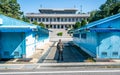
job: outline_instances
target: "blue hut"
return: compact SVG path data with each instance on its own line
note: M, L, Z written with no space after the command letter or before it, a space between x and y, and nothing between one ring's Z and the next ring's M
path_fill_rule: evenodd
M74 43L75 44L79 47L80 47L86 52L92 56L96 58L120 58L120 14L116 14L116 15L111 16L97 21L90 23L85 26L74 31L73 37Z
M38 26L31 24L15 19L2 15L0 15L0 58L4 58L2 59L7 58L7 59L10 58L18 58L27 57L31 56L37 47L41 47L45 43L49 41L49 31L39 26Z

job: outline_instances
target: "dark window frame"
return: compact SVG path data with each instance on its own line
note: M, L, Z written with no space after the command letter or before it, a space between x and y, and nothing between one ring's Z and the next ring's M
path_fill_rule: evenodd
M102 52L101 55L107 57L107 52Z

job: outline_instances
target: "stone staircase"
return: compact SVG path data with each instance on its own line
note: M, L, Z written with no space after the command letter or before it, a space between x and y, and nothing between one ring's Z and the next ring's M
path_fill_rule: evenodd
M67 33L68 31L64 29L49 29L50 31L49 35L50 39L50 41L58 41L59 39L66 40L72 40L72 36L71 36ZM61 36L57 36L57 32L58 33L61 32L64 34Z

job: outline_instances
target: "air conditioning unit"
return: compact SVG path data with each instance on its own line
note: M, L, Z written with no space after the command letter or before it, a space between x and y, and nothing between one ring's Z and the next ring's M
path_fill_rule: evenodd
M3 24L3 21L0 17L0 24Z

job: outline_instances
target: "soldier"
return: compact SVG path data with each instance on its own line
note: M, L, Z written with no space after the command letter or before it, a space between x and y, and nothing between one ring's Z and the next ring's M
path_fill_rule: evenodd
M57 44L58 57L58 61L61 60L63 61L63 44L60 38L59 41Z

